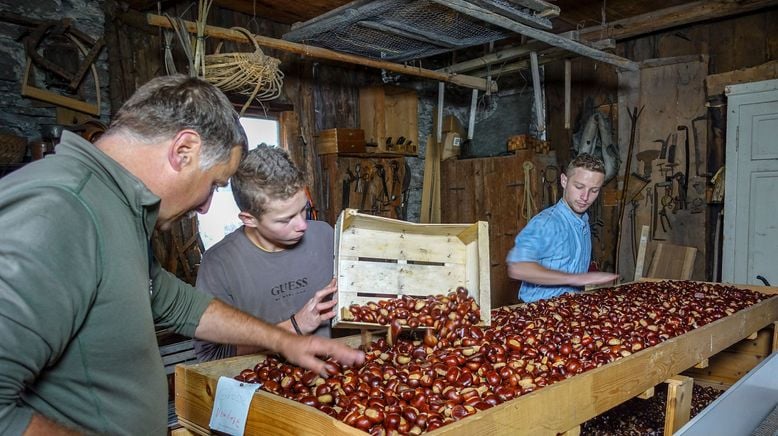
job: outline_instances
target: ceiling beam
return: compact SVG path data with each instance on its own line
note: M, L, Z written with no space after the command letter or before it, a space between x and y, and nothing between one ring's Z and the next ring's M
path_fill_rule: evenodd
M434 2L451 8L469 16L477 18L497 26L504 28L540 41L592 59L613 65L624 70L635 71L639 69L638 63L616 55L598 50L576 41L522 24L472 4L465 0L433 0Z
M447 73L462 73L479 69L493 64L505 62L513 59L529 55L533 51L547 51L548 45L538 41L531 41L521 46L509 48L477 58L451 65L435 71ZM615 48L615 42L612 38L599 41L586 43L593 48L601 50ZM562 33L561 35L574 40L579 39L576 31ZM566 52L561 49L557 49L557 51ZM483 75L477 74L473 74L482 77Z
M468 88L485 91L496 92L497 86L495 82L479 78L463 75L442 73L427 69L389 62L338 52L331 50L258 35L254 35L255 42L261 46L272 48L310 57L348 63L386 70L407 75L451 83ZM225 28L213 26L205 26L205 35L216 38L240 42L249 42L243 34L237 31ZM146 22L151 25L164 28L171 28L170 22L166 17L154 14L146 14ZM197 33L196 23L189 21L183 21L185 28L191 33ZM127 21L134 21L131 16Z
M603 26L598 25L585 28L579 30L581 39L589 40L605 38L613 38L617 40L621 40L640 36L662 30L709 20L723 18L739 14L750 12L772 6L778 5L778 0L742 0L738 1L726 0L700 0L639 15L607 23Z
M607 23L604 27L599 25L584 28L574 32L567 32L561 35L584 42L597 40L604 37L620 40L637 37L647 34L679 26L692 24L713 19L719 19L768 7L778 5L778 0L748 0L736 2L728 1L715 1L704 0L659 10ZM528 55L532 50L540 50L543 44L536 41L532 41L524 45L503 50L478 58L458 63L439 70L439 72L460 73L474 70L497 63ZM526 69L528 62L521 61L512 65L510 71L518 69ZM591 45L596 48L605 48L595 43ZM483 76L484 72L479 72L472 75ZM548 59L559 58L555 56Z

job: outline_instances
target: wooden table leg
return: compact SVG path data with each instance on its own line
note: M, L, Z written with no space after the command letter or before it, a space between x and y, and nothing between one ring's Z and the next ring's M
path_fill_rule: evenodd
M666 411L665 420L664 435L672 435L685 424L689 421L690 417L694 378L678 375L665 380L668 384Z

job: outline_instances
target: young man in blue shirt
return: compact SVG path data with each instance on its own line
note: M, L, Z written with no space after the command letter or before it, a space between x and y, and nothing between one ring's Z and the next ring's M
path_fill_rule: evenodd
M534 217L529 222L516 237L514 246L509 252L506 259L509 277L522 281L519 296L523 302L532 302L582 290L583 286L609 283L618 278L618 274L588 271L591 255L591 235L587 211L597 198L604 182L605 170L602 160L588 154L581 154L571 161L560 178L564 196L557 204L544 210Z

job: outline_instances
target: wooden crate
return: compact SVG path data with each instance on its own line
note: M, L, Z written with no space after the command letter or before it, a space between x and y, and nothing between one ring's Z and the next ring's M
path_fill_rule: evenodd
M341 213L335 227L335 267L338 283L338 304L332 327L353 328L377 327L376 324L343 321L342 314L352 304L363 304L381 299L396 298L403 295L418 296L446 294L463 285L480 306L482 325L490 325L491 315L488 225L485 221L472 224L419 224L358 213L355 209L347 209Z
M469 434L488 435L555 435L575 428L586 421L630 399L733 344L778 319L778 298L772 298L729 316L616 361L535 391L428 433L432 436ZM176 370L176 411L183 426L197 434L207 434L216 386L220 376L233 377L265 358L260 355L252 355L193 365L179 365ZM366 434L313 408L260 390L255 393L250 408L245 434L346 435L362 435ZM778 287L738 286L770 294L778 294ZM352 346L360 345L360 337L354 336L338 339Z
M318 154L365 153L366 147L364 132L362 129L355 129L335 128L333 129L327 129L320 132L317 139L317 148Z

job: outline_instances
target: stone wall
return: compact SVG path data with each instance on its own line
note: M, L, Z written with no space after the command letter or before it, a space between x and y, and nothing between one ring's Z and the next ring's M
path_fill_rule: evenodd
M0 19L0 129L24 136L29 140L39 139L46 125L57 124L57 107L53 104L21 96L21 88L25 70L26 56L23 40L34 28ZM35 20L52 20L71 19L74 27L96 40L103 36L104 28L103 0L1 0L0 11L3 15L12 14ZM28 81L31 85L57 94L92 103L96 102L94 78L90 69L87 73L79 89L73 94L68 93L66 81L46 71L33 67ZM75 72L82 57L73 43L52 33L48 33L39 46L38 53L68 71ZM103 48L95 63L97 69L101 95L100 120L107 121L109 110L107 49ZM63 120L61 111L59 123L72 124Z

